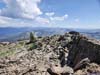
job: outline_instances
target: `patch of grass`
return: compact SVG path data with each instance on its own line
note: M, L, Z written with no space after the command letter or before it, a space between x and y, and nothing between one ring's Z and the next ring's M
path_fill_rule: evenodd
M23 46L25 42L23 41L19 41L19 43L22 47Z
M4 57L13 55L15 51L13 50L9 50L5 51L1 51L0 53L0 57Z
M20 44L16 44L15 48L21 48L23 46Z

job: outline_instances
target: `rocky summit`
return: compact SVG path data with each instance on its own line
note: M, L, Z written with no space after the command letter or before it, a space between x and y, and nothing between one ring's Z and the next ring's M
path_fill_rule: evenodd
M100 75L100 41L98 40L93 39L83 35L77 32L73 31L66 33L63 35L57 35L42 37L34 37L31 32L30 39L28 40L21 40L13 43L7 42L1 42L0 45L0 75Z

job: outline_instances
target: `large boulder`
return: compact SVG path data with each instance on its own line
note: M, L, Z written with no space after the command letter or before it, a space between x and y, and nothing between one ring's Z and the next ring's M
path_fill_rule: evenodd
M68 60L69 62L68 61L69 65L71 65L73 67L75 67L75 65L85 58L88 58L91 62L95 62L99 64L100 64L100 41L88 38L82 35L77 35L79 36L74 36L73 41L74 42L71 42L69 49L70 49L69 52Z

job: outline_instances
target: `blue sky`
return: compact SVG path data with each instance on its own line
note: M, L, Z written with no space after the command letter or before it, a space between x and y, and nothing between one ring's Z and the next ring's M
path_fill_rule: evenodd
M87 29L100 28L100 0L1 0L0 3L0 27L56 27L73 28L85 28Z

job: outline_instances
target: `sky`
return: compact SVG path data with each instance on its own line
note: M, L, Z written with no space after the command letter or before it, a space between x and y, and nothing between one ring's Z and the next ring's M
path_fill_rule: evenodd
M0 27L56 27L71 28L75 28L92 29L100 29L100 0L0 0Z

